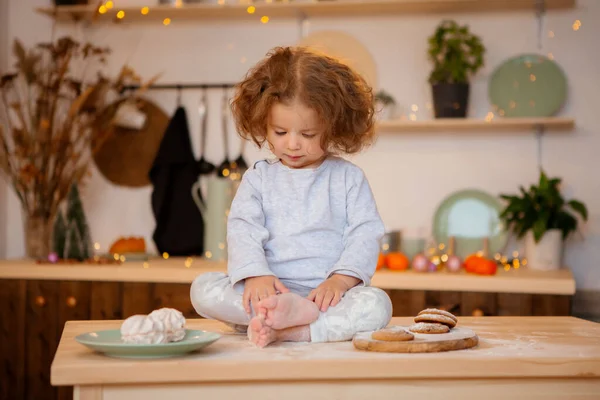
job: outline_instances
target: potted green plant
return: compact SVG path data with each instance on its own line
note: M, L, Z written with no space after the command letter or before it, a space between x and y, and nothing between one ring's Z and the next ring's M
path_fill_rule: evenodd
M396 103L395 99L389 93L382 89L377 92L374 97L375 107L379 120L387 120L393 117L394 110Z
M468 26L459 26L455 21L445 20L440 23L433 35L429 37L429 45L428 54L433 66L429 79L432 89L435 118L462 118L466 117L469 101L470 79L484 64L485 49L480 38L471 33Z
M507 204L500 214L500 218L511 231L520 239L525 237L525 251L529 268L547 270L560 268L564 241L570 234L577 230L578 224L576 213L586 222L589 215L586 206L580 201L575 199L565 200L560 191L561 178L548 178L544 171L541 171L538 185L531 185L528 191L520 185L520 195L511 195L501 194L501 198L507 201Z

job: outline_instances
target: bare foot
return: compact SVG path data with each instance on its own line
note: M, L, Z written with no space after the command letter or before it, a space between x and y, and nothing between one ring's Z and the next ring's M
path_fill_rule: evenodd
M319 315L319 310L316 304L308 299L294 293L289 292L277 295L272 295L258 303L258 315L264 315L264 324L274 329L283 329L295 326L307 325L315 321Z
M310 329L308 325L296 326L280 330L276 330L266 325L261 317L254 317L250 322L248 329L248 339L257 346L261 348L265 347L269 344L275 342L287 341L296 342L310 342Z
M265 325L262 317L258 316L252 318L249 324L247 332L249 340L257 346L261 348L276 340L277 336L276 331L269 327Z

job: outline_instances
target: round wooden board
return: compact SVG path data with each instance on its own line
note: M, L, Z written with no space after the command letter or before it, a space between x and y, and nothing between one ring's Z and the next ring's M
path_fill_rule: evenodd
M454 327L450 332L442 334L424 334L414 333L414 339L409 341L385 341L375 340L370 337L373 332L364 332L356 334L353 340L353 344L356 349L367 351L382 352L409 353L421 353L451 351L465 349L473 347L478 344L478 337L471 329L460 327ZM402 328L408 330L408 326Z

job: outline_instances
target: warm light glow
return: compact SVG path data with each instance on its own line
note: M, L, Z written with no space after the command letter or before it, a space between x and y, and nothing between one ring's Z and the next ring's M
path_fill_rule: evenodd
M409 115L409 119L412 121L416 121L417 119L417 118L416 114L412 113Z
M114 6L114 2L112 1L106 1L105 3L105 7L108 9L112 9Z
M417 112L418 110L419 109L417 104L413 104L411 107L411 109L413 112Z
M186 259L184 264L186 268L190 268L193 262L193 259L190 257L186 258Z
M255 6L250 6L247 8L247 12L250 14L253 14L256 10Z
M99 250L100 248L100 243L96 242L95 244L94 242L94 248L95 250Z
M441 257L441 261L443 262L447 262L448 258L449 258L447 254L443 254Z
M125 17L125 12L122 10L120 10L117 14L117 18L122 19Z
M550 60L554 60L554 58L553 53L549 52L551 53L548 53L548 57Z
M582 24L580 20L575 20L572 26L572 28L574 31L578 31L580 28Z
M149 263L147 262L143 262L143 268L149 268Z
M265 24L269 22L269 18L268 16L265 16L261 17L261 21L264 25Z
M491 122L492 121L494 117L494 113L489 111L485 118L486 123L487 122ZM499 258L496 259L499 259L500 255L498 254L495 255Z
M205 253L205 257L209 259L212 258L212 253L210 251L206 251Z
M386 251L389 250L389 246L390 248L389 244L386 243L382 245L382 250Z
M175 7L179 8L183 6L183 0L176 0L175 3Z
M221 5L225 4L225 0L218 0L218 4Z
M225 244L221 242L221 243L218 244L219 249L223 250L225 248Z
M98 11L100 14L104 14L108 11L106 7L103 5L99 7Z
M224 177L225 177L229 176L230 172L229 169L225 168L227 169L224 169L222 173Z
M120 259L121 262L125 262L126 261L126 257L123 255L121 255L119 259Z
M536 80L536 76L534 74L530 74L530 81L535 82Z
M141 10L141 14L143 15L147 15L149 12L149 7L143 7Z
M119 259L119 254L117 253L116 252L113 256L113 257L117 262Z
M509 102L509 106L511 109L515 109L516 107L516 103L515 101L511 101Z
M241 57L240 62L241 63L243 64L246 63L247 59L246 57ZM228 169L227 172L229 173ZM226 176L228 175L223 174Z
M553 31L549 31L548 33L548 37L550 38L554 38L555 35Z
M169 258L169 254L167 252L163 252L162 256L164 259L168 259Z
M171 23L171 19L169 18L165 18L163 21L163 25L167 26Z

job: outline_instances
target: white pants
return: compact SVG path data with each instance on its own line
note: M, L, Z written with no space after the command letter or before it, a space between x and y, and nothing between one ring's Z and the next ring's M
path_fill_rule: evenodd
M310 324L311 342L330 342L351 340L357 332L378 330L388 325L392 315L392 305L389 296L382 290L378 288L357 286L347 291L335 307L329 307L326 312L321 312L317 320ZM192 303L197 313L206 318L219 320L237 328L236 326L246 327L253 315L248 315L242 306L243 285L231 286L228 275L218 272L210 272L198 276L191 285L190 295ZM309 293L302 293L293 287L289 287L290 291L306 297Z

